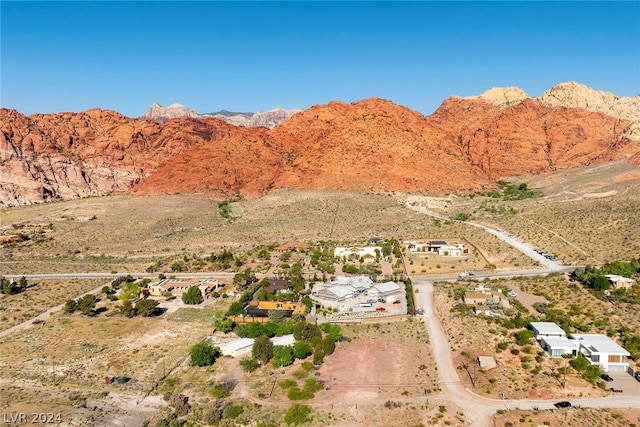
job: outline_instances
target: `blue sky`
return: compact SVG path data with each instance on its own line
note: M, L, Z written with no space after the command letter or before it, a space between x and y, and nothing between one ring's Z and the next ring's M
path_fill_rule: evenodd
M304 108L334 100L349 102L370 97L382 97L429 115L450 95L471 96L495 86L518 86L534 97L558 83L572 80L622 96L640 95L640 3L634 2L278 2L0 2L1 24L0 105L26 114L83 110L95 107L115 110L132 117L140 116L154 101L164 105L178 102L202 112L226 110L257 112L275 107Z

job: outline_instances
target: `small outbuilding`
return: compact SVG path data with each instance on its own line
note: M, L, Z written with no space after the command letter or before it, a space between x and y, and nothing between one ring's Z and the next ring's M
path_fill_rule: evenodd
M251 338L241 338L225 343L220 346L221 355L226 356L237 357L243 355L251 353L253 345L255 340Z

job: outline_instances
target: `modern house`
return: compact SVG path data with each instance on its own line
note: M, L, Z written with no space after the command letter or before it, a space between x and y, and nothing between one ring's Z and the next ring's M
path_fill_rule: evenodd
M566 337L566 332L556 324L552 322L531 322L529 325L531 329L535 334L535 338L539 341L543 338L554 337Z
M592 365L600 365L605 372L616 371L625 372L630 365L626 359L630 353L607 336L599 334L572 334L566 337L564 330L554 323L550 322L531 322L530 326L541 346L551 357L559 357L566 355L578 356L578 354L582 354Z
M635 282L633 279L628 278L618 275L608 274L604 276L608 279L608 280L612 288L616 289L628 289L632 287Z
M539 340L541 346L550 357L560 357L564 355L568 355L577 356L579 348L579 344L574 340L570 339L565 336L542 336Z
M630 353L607 336L599 334L573 334L568 337L579 343L579 352L593 365L600 365L606 373L612 371L621 372L626 372L629 366L629 362L627 361L626 357L630 356Z

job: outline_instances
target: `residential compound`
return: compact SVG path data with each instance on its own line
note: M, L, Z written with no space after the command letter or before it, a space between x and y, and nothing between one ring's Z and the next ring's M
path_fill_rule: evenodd
M212 293L223 286L217 279L167 279L165 278L149 285L149 294L152 296L163 296L169 293L169 294L179 296L186 292L190 287L194 286L198 287L204 299L210 298Z
M550 322L532 322L530 326L541 346L551 357L560 357L566 354L574 356L581 354L593 365L600 365L605 372L623 372L627 371L629 367L629 363L626 358L631 354L607 336L599 334L572 334L567 337L565 332L557 324Z
M339 276L334 280L326 284L323 289L312 292L313 296L319 299L336 302L341 302L353 299L361 295L365 296L374 301L383 300L386 302L392 302L399 298L402 292L402 288L396 283L391 281L379 284L374 282L368 277L364 276L350 277Z
M452 242L441 240L432 240L427 242L413 241L405 241L405 247L412 253L428 255L433 255L457 257L465 256L469 254L469 249L464 244L457 242Z

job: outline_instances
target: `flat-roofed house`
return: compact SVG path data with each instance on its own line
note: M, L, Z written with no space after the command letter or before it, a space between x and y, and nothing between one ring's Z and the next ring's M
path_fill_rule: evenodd
M251 338L241 338L225 343L220 346L221 355L226 356L237 357L242 355L251 353L253 345L255 340Z
M570 339L565 336L541 336L540 340L540 346L552 357L560 357L567 354L574 356L576 356L579 348L579 344L576 340Z
M607 336L599 334L573 334L568 337L579 344L579 352L593 365L600 365L605 372L615 371L618 372L626 372L629 366L629 363L626 357L630 356L630 353Z
M532 330L535 334L535 338L539 341L545 337L566 337L566 332L556 324L552 322L531 322L529 325Z

